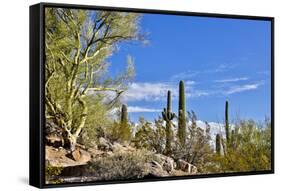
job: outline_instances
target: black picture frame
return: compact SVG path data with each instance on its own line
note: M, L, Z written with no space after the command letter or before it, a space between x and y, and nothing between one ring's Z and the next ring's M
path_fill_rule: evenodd
M119 7L110 7L86 5L63 4L47 3L41 3L31 6L29 11L30 15L30 80L29 112L30 118L29 161L29 184L36 187L41 188L66 187L71 186L97 185L104 184L129 183L155 181L177 180L184 179L206 178L217 177L240 176L248 175L269 174L274 173L274 18L272 17L253 16L210 13L175 11L148 9L143 9ZM121 11L141 13L147 13L173 15L195 16L202 17L240 19L271 21L271 121L271 136L272 140L271 145L271 170L247 172L227 173L182 176L172 177L167 177L144 179L134 179L118 181L110 181L94 182L78 183L56 184L45 184L45 166L44 133L43 128L45 123L44 110L45 112L44 91L44 53L45 49L44 42L44 9L47 7L53 7L81 9L103 10L108 11Z

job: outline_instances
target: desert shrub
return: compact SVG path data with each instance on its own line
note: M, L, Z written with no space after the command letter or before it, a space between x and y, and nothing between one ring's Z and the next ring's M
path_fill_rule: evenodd
M240 121L236 124L233 132L231 136L231 141L224 155L214 155L213 159L214 163L210 171L219 172L233 172L250 171L271 170L271 125L269 121L262 124L258 124L250 119L245 121Z
M62 182L58 179L55 178L60 175L63 169L63 167L54 167L50 165L47 164L45 167L45 175L46 181L52 184L58 184Z
M142 150L135 150L137 151L129 152L118 152L111 156L99 158L93 160L90 166L90 168L94 174L96 176L102 179L103 180L113 180L141 178L142 177L146 174L148 169L147 168L146 164L149 160L149 155L146 151Z
M180 144L179 140L177 140L177 142L176 146L173 151L173 158L177 160L182 159L196 166L197 167L199 172L204 172L206 171L205 167L210 161L213 154L213 150L210 143L211 139L210 132L210 127L208 123L206 123L206 128L204 129L198 127L197 122L196 123L197 119L195 112L191 111L193 112L188 112L187 129L186 136L185 145Z
M113 122L111 124L106 130L107 138L112 142L130 142L132 137L132 125L130 121L129 120L127 109L127 107L126 105L122 105L120 109L116 111L117 119L119 120L116 120Z
M137 148L145 148L149 150L153 150L157 152L158 153L162 153L164 152L166 139L165 138L165 128L163 125L163 121L161 118L157 120L155 120L155 127L152 126L152 123L146 121L142 118L140 118L139 122L138 129L133 140L133 142Z

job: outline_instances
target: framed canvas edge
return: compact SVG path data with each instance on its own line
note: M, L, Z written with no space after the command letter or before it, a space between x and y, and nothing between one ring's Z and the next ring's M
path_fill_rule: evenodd
M156 181L179 180L203 178L216 178L237 176L273 174L275 170L275 154L274 150L275 140L274 128L275 128L274 118L275 114L274 105L274 84L274 27L274 17L245 15L225 14L214 13L192 12L185 11L165 10L147 9L123 7L113 7L105 6L85 5L52 3L40 3L30 6L30 12L31 14L32 9L39 9L39 22L35 19L37 23L33 32L32 31L32 15L30 14L30 81L29 110L30 131L29 146L30 149L29 154L29 184L39 188L47 188L68 187L77 186L100 185L110 184L131 183L151 182ZM77 183L79 182L56 184L45 184L45 151L44 146L45 142L43 128L45 124L45 119L44 115L45 107L44 94L45 96L44 88L44 54L45 50L44 33L45 25L44 21L45 15L44 11L46 7L54 7L78 9L107 10L105 11L122 11L142 13L162 14L177 15L194 16L216 18L240 19L257 20L270 21L271 25L271 170L225 173L218 173L197 175L181 176L165 177L141 179L112 180L108 181L101 181ZM39 62L39 76L31 69ZM39 39L33 40L35 33L39 33ZM33 80L38 80L40 85L35 86ZM40 129L31 122L35 120L39 125ZM32 44L35 44L41 48L38 49L34 49ZM38 136L38 139L34 140L33 135ZM33 117L39 114L38 120ZM35 113L36 110L40 110L38 114ZM33 99L38 96L39 100ZM39 149L33 149L38 147L39 144ZM34 176L37 174L39 177ZM34 181L34 177L37 179ZM38 145L33 145L34 143Z

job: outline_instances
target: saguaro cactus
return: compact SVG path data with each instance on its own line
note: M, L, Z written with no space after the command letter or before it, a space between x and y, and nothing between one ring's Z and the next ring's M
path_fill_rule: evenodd
M181 145L181 146L185 145L186 135L186 112L185 93L184 82L182 81L180 81L179 86L179 98L178 115L178 138Z
M118 134L119 134L119 139L121 139L121 141L128 141L131 137L131 130L129 124L128 117L127 106L123 104L121 110L120 122L120 126Z
M168 91L167 96L167 108L164 108L162 114L162 116L166 123L166 144L165 151L167 155L170 155L171 153L171 144L173 139L172 122L173 118L174 120L175 114L176 113L172 113L171 110L171 91Z
M228 147L229 145L230 139L229 135L230 137L229 132L229 125L228 110L228 101L226 101L225 106L225 127L226 141Z
M123 104L121 110L121 124L127 124L128 122L128 117L127 106Z
M217 134L216 137L216 152L219 156L221 153L221 139L220 134Z

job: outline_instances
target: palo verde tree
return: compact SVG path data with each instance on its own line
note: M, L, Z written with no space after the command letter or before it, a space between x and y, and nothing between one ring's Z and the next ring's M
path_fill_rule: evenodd
M139 40L141 36L138 29L138 25L139 15L135 13L107 12L108 11L90 11L75 9L51 8L47 8L45 14L45 72L45 86L46 116L46 120L52 120L57 126L61 127L65 140L72 151L75 149L76 142L84 127L89 116L89 105L87 101L91 95L100 95L105 92L110 92L114 94L113 99L107 103L114 103L113 100L116 100L125 89L124 83L128 76L123 76L113 80L102 80L101 74L106 70L107 64L107 60L117 48L118 43L126 41Z

